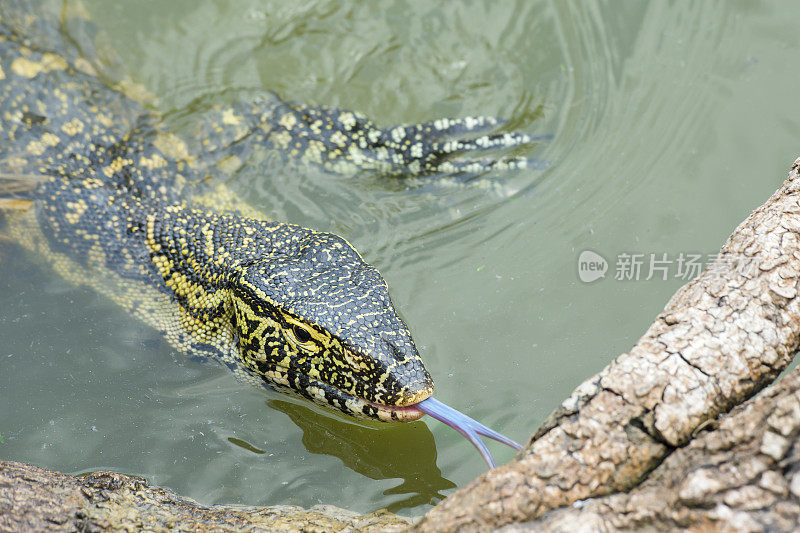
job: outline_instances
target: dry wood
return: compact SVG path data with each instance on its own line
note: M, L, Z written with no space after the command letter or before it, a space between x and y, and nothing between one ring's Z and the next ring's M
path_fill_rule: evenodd
M271 531L391 531L407 527L409 522L390 513L381 511L364 516L331 506L320 506L308 510L288 505L259 508L239 506L202 506L167 489L149 486L142 478L109 472L98 472L85 476L75 477L20 463L0 461L0 531L75 531L90 532L111 530L134 531L248 531L252 532Z

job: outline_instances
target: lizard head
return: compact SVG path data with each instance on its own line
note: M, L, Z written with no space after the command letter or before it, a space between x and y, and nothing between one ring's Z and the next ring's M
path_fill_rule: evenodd
M432 395L434 382L423 364L408 328L398 315L390 298L386 282L376 269L365 262L350 244L336 235L305 230L293 234L291 242L283 242L279 253L256 259L241 268L233 293L235 329L238 337L241 356L249 370L263 378L268 384L293 391L320 404L354 416L390 421L405 421L418 419L424 414L413 406Z

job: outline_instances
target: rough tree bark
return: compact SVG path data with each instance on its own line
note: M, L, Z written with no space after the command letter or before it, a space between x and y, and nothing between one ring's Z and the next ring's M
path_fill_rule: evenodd
M513 461L485 474L444 500L413 527L422 531L508 529L589 531L644 528L760 531L798 529L800 512L800 416L800 369L794 371L757 397L749 399L776 378L797 351L800 332L800 302L797 291L800 274L800 158L780 189L733 232L715 263L699 277L679 290L636 345L582 385L552 414ZM0 529L18 529L34 522L65 528L140 527L197 529L251 528L382 530L407 527L408 523L386 512L360 517L334 508L297 509L282 506L263 509L202 506L128 476L103 472L79 479L15 463L0 463Z
M134 531L247 531L251 532L282 531L326 532L333 531L389 531L407 528L409 521L385 511L362 515L331 506L319 506L308 510L293 506L275 506L262 508L238 506L202 506L167 489L149 486L145 480L132 476L108 472L100 472L78 477L71 476L16 462L0 462L0 531L73 531L90 532L110 530Z
M718 426L702 432L686 446L675 450L639 485L629 492L586 500L549 512L534 522L506 526L502 531L543 530L556 532L642 530L694 530L736 532L777 531L798 531L800 525L800 369L793 371L754 399L739 406L720 420Z

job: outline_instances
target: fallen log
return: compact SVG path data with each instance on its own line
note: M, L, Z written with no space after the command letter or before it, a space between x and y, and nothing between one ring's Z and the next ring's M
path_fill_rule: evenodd
M143 478L110 472L98 472L75 477L21 463L0 461L0 531L75 531L90 532L111 530L134 531L249 531L253 532L292 531L389 531L408 528L409 521L384 510L364 515L331 506L317 506L307 510L296 506L282 505L267 507L225 506L221 505L203 506L168 489L150 486Z

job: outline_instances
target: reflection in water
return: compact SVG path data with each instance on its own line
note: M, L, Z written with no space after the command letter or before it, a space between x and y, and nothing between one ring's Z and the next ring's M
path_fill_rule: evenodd
M262 454L266 453L266 452L241 439L234 437L228 437L228 441L235 445L252 452L258 454Z
M397 486L384 491L384 495L395 494L409 494L408 498L389 504L386 509L393 512L426 504L434 504L445 498L441 491L456 487L455 483L443 477L436 463L437 455L433 435L423 422L381 425L372 427L347 422L318 413L306 406L279 400L269 400L268 405L288 415L304 432L302 440L307 450L316 454L325 454L337 457L348 467L361 474L375 480L399 478L404 481Z

